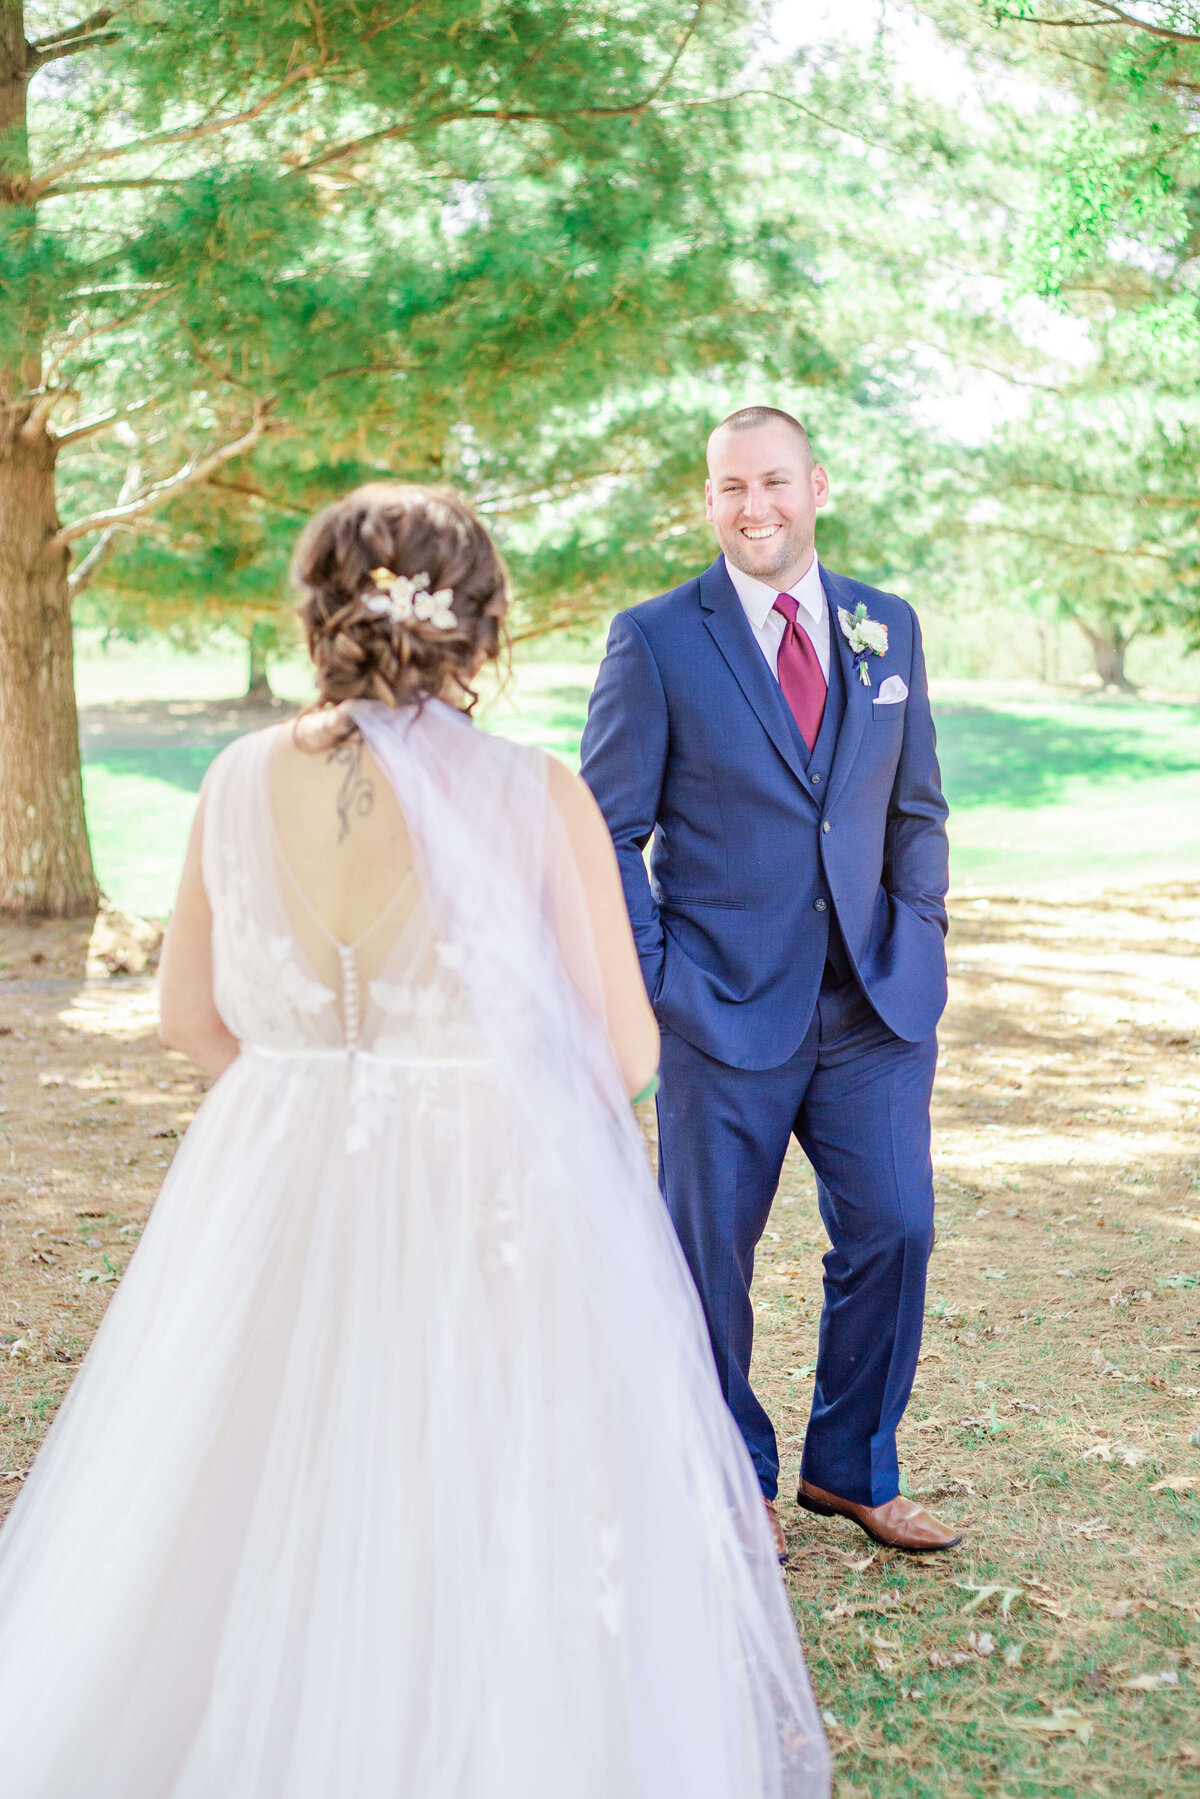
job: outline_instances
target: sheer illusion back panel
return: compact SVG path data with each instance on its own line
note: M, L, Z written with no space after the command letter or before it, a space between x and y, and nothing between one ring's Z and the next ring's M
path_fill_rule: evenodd
M337 944L357 949L367 978L380 972L394 939L402 931L417 902L412 843L397 797L357 733L331 750L310 752L299 748L290 729L281 730L270 750L269 793L274 847L282 876L282 896L294 933L314 971L331 983L340 978Z
M457 982L439 958L434 920L414 860L414 850L400 801L357 736L331 754L307 754L292 743L290 726L276 726L242 739L215 763L206 782L205 881L213 911L214 991L219 1012L243 1045L288 1053L383 1048L396 1053L440 1052L463 1045L464 1020Z

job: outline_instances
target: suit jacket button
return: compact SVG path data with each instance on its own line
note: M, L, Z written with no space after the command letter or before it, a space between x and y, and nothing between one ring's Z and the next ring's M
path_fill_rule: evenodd
M814 911L823 912L827 910L827 901L823 898L819 898L814 901Z
M828 834L831 828L830 822L826 819L822 824L822 833Z
M816 785L820 785L823 776L818 772L815 772L810 775L811 784Z

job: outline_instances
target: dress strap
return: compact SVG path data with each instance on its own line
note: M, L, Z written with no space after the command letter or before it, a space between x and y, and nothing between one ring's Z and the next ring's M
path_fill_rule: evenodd
M363 931L349 943L345 943L334 934L316 910L301 886L284 853L272 820L275 853L277 861L297 898L311 920L326 938L340 958L344 951L353 952L389 917L407 891L416 871L411 868L392 896Z

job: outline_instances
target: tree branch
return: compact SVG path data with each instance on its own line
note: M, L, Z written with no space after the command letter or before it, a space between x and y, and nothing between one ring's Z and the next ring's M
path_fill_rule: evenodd
M69 326L67 340L51 361L44 378L45 384L51 380L69 356L96 338L121 329L133 323L174 291L169 285L155 290L130 314L102 325L95 326L76 337L71 336Z
M204 480L223 464L253 448L269 427L271 410L275 402L273 398L256 406L253 423L241 437L220 447L203 457L190 459L176 474L156 483L142 493L112 508L85 517L62 529L53 540L53 547L63 547L90 533L131 524L174 498L189 487Z
M43 201L62 196L90 191L131 189L178 186L185 177L168 177L116 178L105 180L63 183L43 192L39 197Z
M103 31L76 38L53 49L31 56L26 66L27 73L33 73L43 66L84 52L103 47L119 42L121 37L119 32Z
M28 44L25 74L30 75L46 64L120 41L120 32L105 29L112 21L130 10L133 0L125 0L124 4L104 7L74 25Z
M95 544L68 578L68 590L72 601L88 586L102 564L112 552L121 527L114 523L103 531ZM141 464L135 457L128 467L118 498L119 505L130 499L136 491L141 479Z
M634 117L642 115L659 97L671 82L680 61L695 34L709 0L698 0L694 13L665 71L649 91L638 99L620 106L587 106L549 111L481 106L477 104L455 108L426 121L431 129L469 119L507 124L540 123L560 123L569 119ZM402 138L414 128L412 118L330 146L319 154L293 166L292 174L307 174L368 147Z
M280 500L263 489L248 482L223 481L210 476L204 484L220 492L227 492L257 499L263 504L292 518L303 520L309 515L303 510L286 501Z
M1089 0L1099 11L1110 16L1113 22L1135 29L1159 39L1186 45L1200 44L1200 34L1178 32L1168 27L1156 25L1129 12L1112 0Z
M198 124L153 134L130 143L92 152L63 162L30 181L22 197L27 201L39 199L63 176L107 162L162 146L193 141L254 121L298 86L314 78L320 71L321 64L312 61L293 70L273 89L255 104L240 111Z
M1009 18L1020 24L1031 24L1053 28L1078 29L1111 28L1116 21L1107 18L1085 19L1057 19L1028 15L1015 16L1010 14Z
M56 435L55 439L56 447L60 450L97 433L111 425L134 415L155 403L160 396L153 395L125 407L113 409L105 413L95 415Z
M130 10L134 0L124 0L124 4L104 7L74 25L52 33L47 37L33 41L28 47L37 54L60 43L77 39L81 36L88 35L105 26L121 13Z
M420 10L423 0L414 0L414 3L403 12L394 16L362 33L359 39L360 43L368 43L372 41L378 36L391 29L396 25L406 22L412 14Z
M640 110L644 110L655 101L670 83L681 60L695 35L708 0L697 0L694 12L662 77L641 104Z
M1164 26L1157 25L1133 15L1111 0L1089 0L1104 16L1100 18L1064 19L1007 15L1019 23L1069 29L1099 29L1124 26L1137 30L1156 38L1184 45L1200 45L1200 34L1179 32Z
M62 400L72 396L73 391L70 387L48 388L44 386L42 391L38 394L29 416L21 427L19 434L24 441L30 442L45 428L51 412Z

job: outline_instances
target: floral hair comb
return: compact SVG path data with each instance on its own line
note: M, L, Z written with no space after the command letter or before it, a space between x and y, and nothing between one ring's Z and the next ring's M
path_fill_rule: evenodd
M437 629L450 632L458 629L458 622L452 609L453 590L448 587L430 592L430 576L424 571L410 577L396 574L387 568L378 567L368 573L376 591L363 597L368 610L399 624L407 624L415 621L430 624Z

